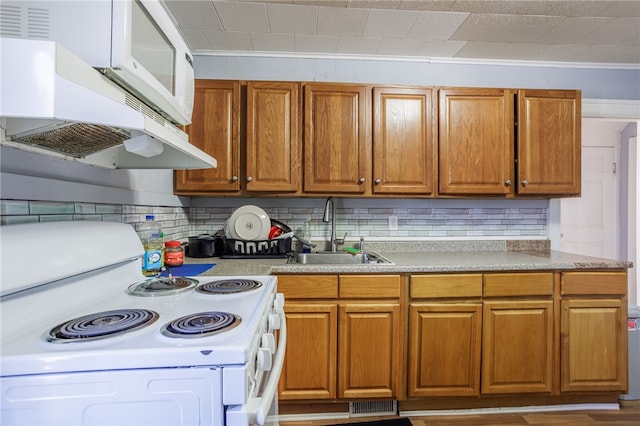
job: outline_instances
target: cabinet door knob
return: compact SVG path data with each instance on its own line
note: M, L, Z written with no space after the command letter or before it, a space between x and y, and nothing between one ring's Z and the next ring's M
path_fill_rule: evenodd
M509 179L507 179L505 182L505 186L509 187L510 185L511 187L512 181Z
M250 182L254 179L250 176L247 176L246 180L248 181L246 182Z
M375 179L375 184L380 184L381 183L381 179L377 178L379 179Z
M236 176L232 176L231 180L234 181L234 182L238 180L238 177Z
M523 187L526 187L528 184L529 183L528 180L523 180L521 183Z
M363 183L367 180L363 177L361 177L359 180L360 183Z

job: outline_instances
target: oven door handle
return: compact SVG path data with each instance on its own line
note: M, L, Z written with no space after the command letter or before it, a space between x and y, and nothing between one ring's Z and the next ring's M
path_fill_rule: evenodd
M281 321L278 343L278 346L272 369L270 370L268 380L261 397L249 398L246 404L238 406L229 407L226 414L227 418L227 424L234 425L264 425L272 403L278 392L278 384L284 363L284 358L286 349L287 333L286 319L284 312L280 313Z

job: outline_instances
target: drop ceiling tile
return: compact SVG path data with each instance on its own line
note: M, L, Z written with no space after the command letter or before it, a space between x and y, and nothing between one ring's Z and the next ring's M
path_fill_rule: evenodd
M260 33L251 33L249 34L254 51L284 52L294 52L294 34Z
M606 46L605 52L609 55L604 58L604 62L620 63L631 64L636 64L640 63L640 50L635 46L624 46L616 45L614 46Z
M183 32L188 44L192 51L200 50L204 50L211 49L211 46L205 34L205 30L195 29L184 29Z
M633 45L638 46L640 43L640 18L616 18L605 25L601 27L584 40L585 43L592 44L628 45Z
M511 43L489 42L468 42L458 52L455 57L460 58L480 59L485 58L516 60L533 60L538 57L541 46L527 43Z
M403 0L397 9L404 10L429 11L449 11L456 2L455 0Z
M338 38L337 53L344 54L371 55L375 55L381 42L382 38L356 37L342 36Z
M406 37L409 31L415 22L417 18L416 14L408 11L371 10L365 26L363 35L366 37L377 37L400 38Z
M308 7L297 5L275 4L267 4L267 10L270 26L270 30L275 33L312 34L316 34L317 27L318 11L318 7Z
M630 46L608 45L580 45L575 44L571 45L548 45L543 53L539 58L540 60L566 62L615 63L636 63L640 62L640 51L636 48Z
M565 19L561 17L533 16L503 15L471 14L453 35L450 39L465 41L490 42L502 42L521 43L532 42L538 38Z
M294 4L310 6L336 7L340 7L342 8L347 7L348 1L346 0L293 0Z
M415 39L409 39L383 38L378 49L378 54L388 56L415 56L419 55L419 50L424 42L423 40Z
M205 35L210 45L212 50L224 50L247 51L252 50L251 41L248 34L243 32L213 31L205 31Z
M362 36L367 18L369 15L369 11L365 9L359 9L337 8L320 7L318 10L318 29L317 34L322 35L347 36Z
M421 46L417 53L422 56L433 58L440 58L455 57L457 53L465 46L466 42L458 41L427 40Z
M348 8L357 8L380 9L397 9L402 2L402 0L348 0Z
M630 1L621 1L603 2L608 5L600 12L599 16L622 17L640 16L640 1L636 0Z
M435 40L448 40L451 36L459 27L469 15L465 13L433 12L419 12L417 19L407 35L408 38Z
M202 1L198 2L169 0L165 2L170 11L183 28L218 30L223 29L212 1Z
M235 2L215 1L214 5L223 26L224 30L228 31L261 32L270 32L269 24L265 5L261 3L243 2Z
M506 14L529 15L564 16L593 16L607 7L606 2L589 0L572 0L568 1L564 0L544 0L540 1L534 0L470 0L468 1L456 1L450 10L453 11L466 12L480 14Z
M541 47L537 53L531 55L531 60L566 62L589 62L589 59L594 53L591 46L580 44L574 44L568 43L566 44L549 44Z
M294 35L295 51L305 53L305 52L320 53L335 53L337 47L338 37L336 36L313 35L299 34Z
M586 37L605 25L614 18L594 17L590 18L584 17L569 17L554 27L547 31L535 41L539 43L556 44L567 44L580 43Z
M466 12L480 14L501 14L505 12L509 6L509 1L505 0L471 0L467 1L459 0L454 3L451 8L450 11Z

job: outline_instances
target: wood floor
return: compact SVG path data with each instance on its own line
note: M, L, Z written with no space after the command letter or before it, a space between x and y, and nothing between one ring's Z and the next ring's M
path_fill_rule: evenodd
M621 410L573 411L530 413L468 415L458 416L453 415L414 417L410 418L413 426L468 425L568 425L572 426L593 425L640 426L640 400L636 401L620 401ZM312 426L329 425L339 423L355 423L367 420L387 419L390 417L380 417L376 418L358 418L337 420L280 422L280 426Z

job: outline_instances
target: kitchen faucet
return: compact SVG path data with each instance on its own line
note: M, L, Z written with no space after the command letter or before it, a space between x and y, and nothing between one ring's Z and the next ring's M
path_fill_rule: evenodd
M329 223L329 215L331 215L331 252L337 252L337 245L343 245L345 240L348 233L345 233L344 239L336 239L336 206L335 199L331 196L329 196L326 201L325 205L323 218L323 222Z

